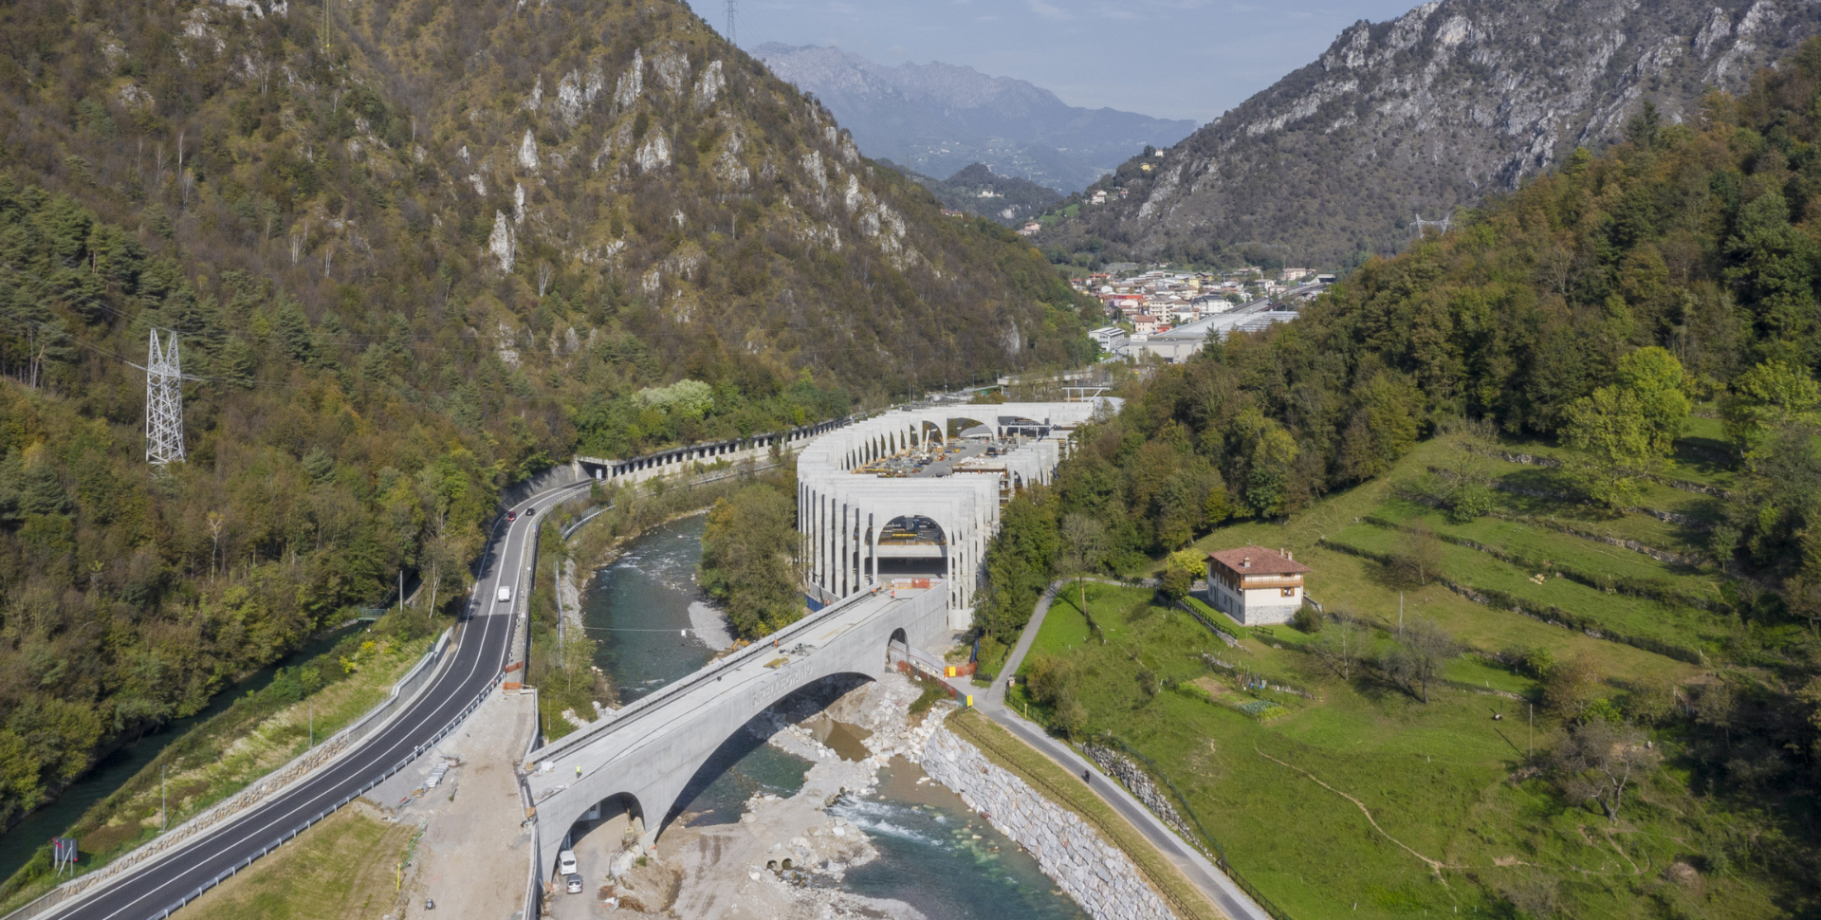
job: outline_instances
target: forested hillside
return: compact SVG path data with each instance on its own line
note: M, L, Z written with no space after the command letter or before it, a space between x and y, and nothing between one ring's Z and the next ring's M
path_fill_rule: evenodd
M0 7L0 641L0 821L13 817L82 771L106 745L201 706L211 693L363 604L382 603L400 571L423 574L438 606L457 597L500 489L574 453L622 456L681 441L756 431L848 412L857 400L1021 366L1072 361L1088 351L1071 295L1030 247L989 222L945 219L931 195L890 170L874 170L825 112L721 40L679 2L267 3L126 5L33 0ZM152 328L176 330L184 363L188 462L153 471L143 461L143 364Z
M1621 143L1598 157L1578 150L1559 168L1391 260L1372 260L1291 323L1211 345L1184 366L1163 368L1059 470L1053 490L1013 502L988 559L993 592L981 619L986 631L1009 636L1052 576L1098 567L1132 573L1229 520L1292 520L1330 495L1380 477L1424 439L1444 436L1465 458L1390 486L1417 511L1468 524L1492 509L1492 486L1517 487L1505 499L1568 507L1597 534L1622 516L1663 523L1637 508L1640 494L1709 496L1707 517L1673 516L1667 536L1683 542L1674 572L1696 573L1707 598L1677 627L1658 627L1709 673L1694 686L1677 688L1680 709L1648 718L1669 739L1680 782L1745 820L1756 843L1744 852L1721 840L1687 841L1689 848L1729 851L1813 910L1816 796L1821 787L1821 624L1821 315L1821 41L1812 41L1737 97L1711 94L1695 123L1671 126L1641 115ZM1549 479L1495 481L1489 462L1526 470L1533 451L1561 461ZM1308 526L1326 539L1361 520L1327 516ZM1506 517L1544 533L1570 524L1519 515ZM1582 575L1609 596L1627 590L1623 582ZM1697 421L1713 434L1686 438Z

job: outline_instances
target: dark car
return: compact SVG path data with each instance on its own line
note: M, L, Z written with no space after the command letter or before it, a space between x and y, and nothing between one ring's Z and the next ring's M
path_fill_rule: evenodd
M535 508L527 508L524 513L527 518L534 516L535 512Z

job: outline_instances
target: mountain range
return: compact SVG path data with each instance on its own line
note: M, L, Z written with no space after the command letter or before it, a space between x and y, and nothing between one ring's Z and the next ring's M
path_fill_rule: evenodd
M214 693L416 575L458 598L502 490L578 454L623 458L665 445L761 432L852 412L857 402L1031 365L1076 366L1092 356L1077 298L1027 242L986 220L948 217L928 190L866 159L831 114L720 37L679 0L628 3L413 0L303 7L285 0L79 5L47 0L0 8L0 599L0 824L46 800L119 739L200 709ZM143 420L150 335L182 357L184 461L148 468Z
M752 50L777 76L815 95L853 135L858 146L870 156L891 159L927 176L948 176L977 161L1002 176L1021 177L1064 193L1084 187L1147 146L1170 146L1195 129L1193 121L1160 119L1110 108L1092 109L1069 106L1051 92L1023 80L985 75L969 67L937 63L884 66L838 48L767 43Z
M1078 218L1062 216L1080 197L1060 203L1037 241L1056 257L1289 262L1333 267L1371 252L1394 252L1411 237L1415 218L1439 219L1560 164L1577 147L1598 148L1620 138L1649 102L1662 124L1696 120L1708 89L1741 90L1755 73L1821 30L1821 6L1804 0L1438 0L1385 23L1359 22L1343 31L1326 52L1154 158L1131 158L1100 185L1127 193L1103 206L1077 208Z

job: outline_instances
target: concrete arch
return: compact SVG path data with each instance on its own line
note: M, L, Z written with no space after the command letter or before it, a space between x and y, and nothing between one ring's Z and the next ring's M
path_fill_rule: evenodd
M748 754L767 743L770 733L762 730L773 724L774 713L791 722L797 722L833 703L840 696L874 680L874 676L856 671L845 671L830 674L780 695L727 737L709 754L684 783L673 804L652 831L657 832L670 827L709 786Z
M535 752L530 759L551 766L526 778L537 806L539 853L552 859L578 819L597 803L616 795L631 795L646 816L664 816L644 828L645 841L652 844L685 795L717 751L750 721L793 694L840 674L865 681L884 670L894 634L916 648L933 648L947 636L947 609L942 592L927 591L896 598L887 593L865 593L834 605L776 634L776 645L751 646Z

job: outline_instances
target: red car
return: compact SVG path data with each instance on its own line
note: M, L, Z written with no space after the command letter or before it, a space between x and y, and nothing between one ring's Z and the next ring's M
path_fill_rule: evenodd
M517 516L515 512L508 511L505 519L509 522L515 521Z

